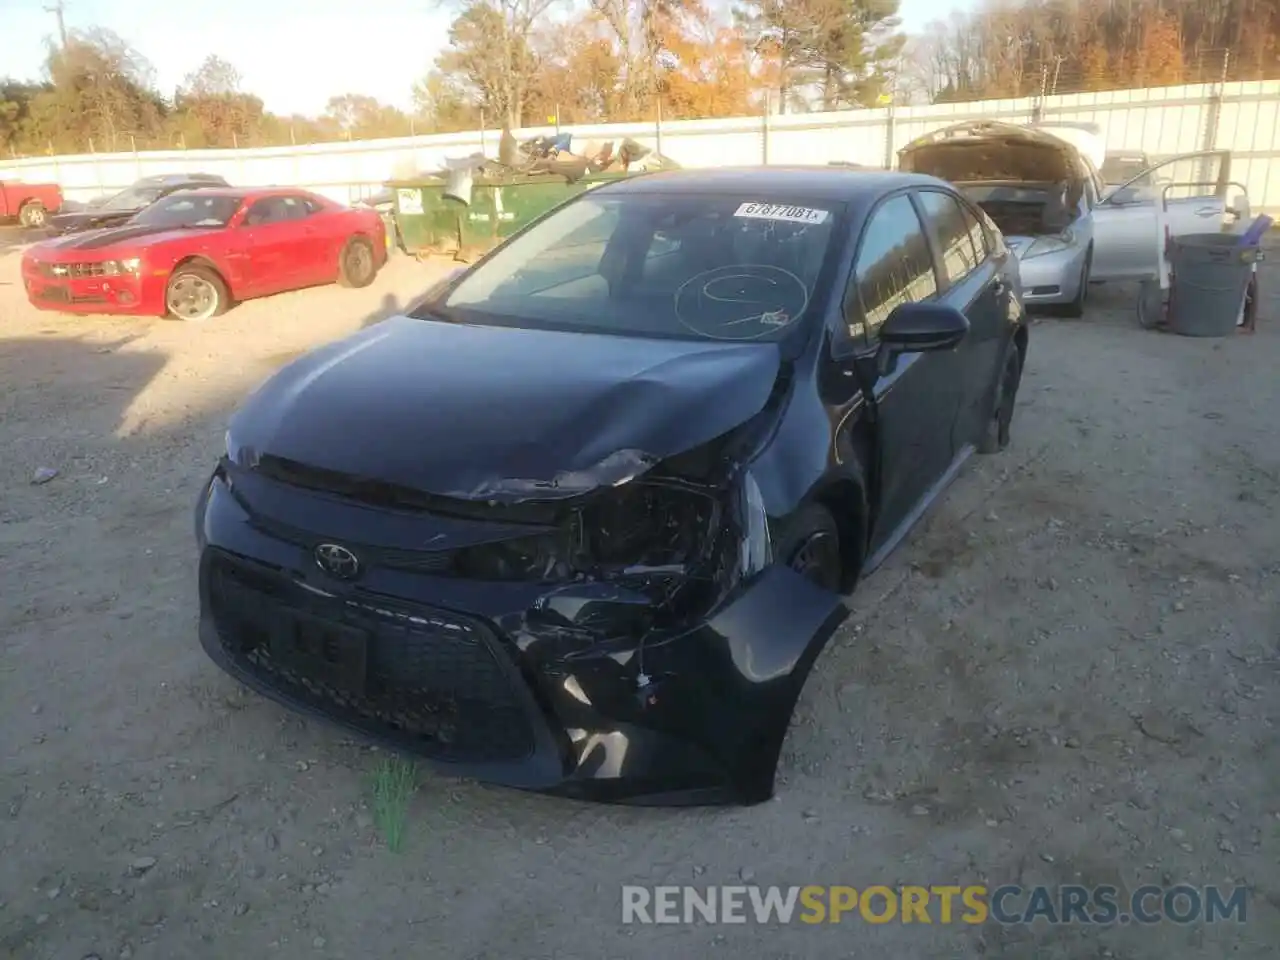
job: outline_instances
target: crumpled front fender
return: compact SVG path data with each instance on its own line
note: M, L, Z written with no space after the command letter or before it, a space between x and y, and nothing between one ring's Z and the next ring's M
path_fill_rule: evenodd
M602 799L644 803L759 803L772 797L778 760L797 699L814 661L848 612L840 597L780 565L764 570L695 630L644 648L642 669L652 682L633 695L634 709L609 730L588 732L573 745L577 763L562 792ZM596 663L575 662L572 672L575 694L591 712L618 704L617 661L604 656ZM602 702L592 704L593 691Z

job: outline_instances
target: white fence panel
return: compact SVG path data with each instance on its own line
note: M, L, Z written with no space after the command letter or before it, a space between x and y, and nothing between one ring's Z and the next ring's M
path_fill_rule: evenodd
M1247 186L1254 209L1280 207L1280 81L1208 84L1004 100L779 116L592 125L569 128L578 142L629 137L659 150L686 167L769 164L815 164L842 161L877 167L895 163L897 151L913 139L950 123L979 118L1024 122L1035 118L1099 123L1109 149L1141 150L1155 159L1208 148L1233 152L1233 179ZM437 169L444 158L497 153L499 132L491 130L446 135L285 147L226 150L183 150L30 158L0 163L0 177L59 182L70 199L83 200L124 186L142 176L161 173L202 172L221 174L235 184L303 186L347 203L376 191L385 180ZM515 132L519 139L554 131L542 126Z

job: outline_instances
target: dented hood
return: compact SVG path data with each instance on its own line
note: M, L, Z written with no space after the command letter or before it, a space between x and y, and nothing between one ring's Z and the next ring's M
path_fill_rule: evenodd
M956 183L968 183L988 181L1015 182L1061 182L1075 179L1083 173L1077 147L1045 131L993 121L970 121L941 129L912 141L899 152L899 168L904 171L923 173Z
M742 423L765 407L779 370L780 354L776 344L685 341L477 326L395 317L296 360L265 383L233 417L227 438L234 457L245 464L267 454L309 467L440 495L480 500L556 499L627 479L663 458L697 447Z

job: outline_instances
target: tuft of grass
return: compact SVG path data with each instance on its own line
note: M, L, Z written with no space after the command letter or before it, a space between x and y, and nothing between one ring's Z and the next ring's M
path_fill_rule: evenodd
M417 785L417 766L410 761L397 758L382 758L374 770L372 783L374 823L390 852L397 853L401 850L404 838L409 803Z

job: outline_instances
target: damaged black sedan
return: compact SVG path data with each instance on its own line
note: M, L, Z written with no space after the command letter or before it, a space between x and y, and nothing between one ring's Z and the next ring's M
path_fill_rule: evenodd
M779 754L803 680L846 611L841 596L887 555L973 451L994 452L1005 446L1028 342L1016 263L993 224L946 183L924 176L820 167L654 173L604 185L563 204L427 295L413 311L316 350L279 371L233 416L223 454L198 503L200 641L218 665L262 693L433 761L446 772L559 795L641 803L755 803L771 796Z

